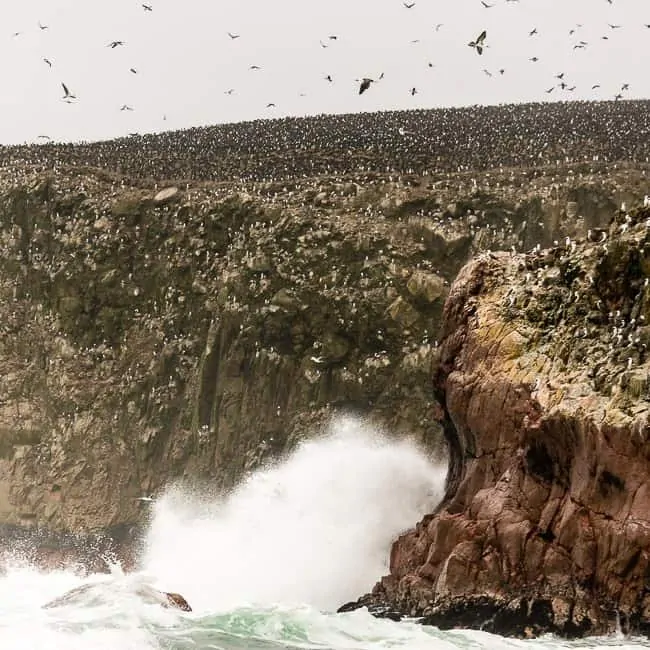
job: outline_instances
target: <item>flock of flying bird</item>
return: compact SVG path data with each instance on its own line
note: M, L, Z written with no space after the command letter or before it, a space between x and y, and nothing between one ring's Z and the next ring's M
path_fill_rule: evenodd
M468 41L467 46L473 49L478 56L482 56L488 47L488 32L484 29L474 38ZM545 91L549 95L557 88L570 92L575 90L576 86L565 81L565 72L561 72L555 75L556 83ZM370 77L356 78L359 96L369 90L371 86L384 78L383 71L377 79ZM62 101L68 103L74 103L78 101L78 97L65 82L61 80L61 86L63 90ZM320 47L326 48L339 39L337 35L331 34L325 40L320 40ZM629 83L622 83L614 96L617 100L623 98L623 92L630 89ZM105 46L113 50L126 45L125 40L112 40ZM405 10L412 11L418 4L417 0L401 1ZM141 1L140 6L145 13L154 13L154 5ZM574 50L585 50L589 44L586 40L579 40L573 46ZM484 9L492 9L500 3L479 0ZM120 107L120 111L134 111L133 106L124 102ZM239 39L241 35L227 30L228 37L233 41ZM583 26L579 24L569 30L569 35L573 36ZM43 56L43 62L52 69L53 63L49 58ZM621 29L622 25L610 23L609 27L612 31ZM538 31L535 27L529 31L528 36L533 37L538 35ZM45 25L38 21L38 28L42 31L49 29L49 25ZM323 78L329 83L333 83L334 79L330 73ZM413 86L408 90L413 97L418 91L417 87ZM259 65L250 65L249 70L262 70ZM267 102L266 108L276 108L275 102ZM493 73L484 67L483 71L487 76L492 77ZM503 0L503 4L520 2L520 0ZM231 88L223 92L227 95L232 95L235 91ZM539 61L539 57L533 56L528 59L534 63ZM596 90L600 88L600 84L596 83L591 86L591 90ZM131 67L130 72L135 75L139 72L135 67ZM435 31L439 31L443 24L439 22L435 27ZM498 73L504 76L505 68L498 68ZM603 0L612 6L615 0ZM14 32L12 36L17 37L23 32ZM650 29L650 24L644 24L643 27ZM607 40L608 36L603 34L602 39ZM428 67L434 67L433 63L428 63ZM39 137L49 139L48 135Z
M480 57L486 47L490 47L486 44L487 30L483 30L476 38L469 41L467 45L475 50ZM569 86L564 80L564 73L560 73L554 77L561 82L556 86L571 92L577 89L575 85ZM370 78L364 78L360 81L359 94L364 94L376 80ZM580 40L573 45L573 50L585 50L589 44L586 40ZM623 83L618 93L614 97L615 101L623 98L623 91L629 90L629 83ZM486 9L494 8L498 4L494 3L490 4L484 0L480 0L482 6ZM407 9L413 9L418 3L402 1L403 6ZM569 30L569 35L572 36L584 25L578 24ZM539 34L538 29L535 27L528 32L528 37L533 37ZM621 29L623 25L608 23L609 29L614 30ZM533 56L528 59L535 64L539 61L538 56ZM555 90L556 84L545 91L548 95ZM596 90L600 88L601 84L593 84L590 90ZM417 94L417 88L413 87L409 91L411 95ZM483 72L489 77L493 76L491 72L484 68ZM505 0L505 3L519 3L520 0ZM438 23L435 27L436 32L442 27L443 23ZM650 23L644 23L643 27L650 30ZM499 74L504 75L506 70L500 67ZM603 35L600 40L609 40L609 36ZM613 5L613 0L605 0L608 4ZM428 67L434 67L430 62ZM383 72L379 79L383 78Z

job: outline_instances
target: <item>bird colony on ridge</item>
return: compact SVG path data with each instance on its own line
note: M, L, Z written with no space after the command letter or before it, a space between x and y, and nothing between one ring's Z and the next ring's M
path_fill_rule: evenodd
M621 160L647 163L650 159L650 100L627 101L548 103L388 112L264 120L197 128L90 143L29 145L0 148L0 167L27 165L44 169L59 165L73 165L103 168L141 179L227 180L260 181L354 172L436 174L499 167L520 167L613 162Z

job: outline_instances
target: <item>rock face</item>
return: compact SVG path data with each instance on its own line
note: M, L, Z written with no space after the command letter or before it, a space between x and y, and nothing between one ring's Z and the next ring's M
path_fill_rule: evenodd
M0 170L0 524L12 532L0 540L11 551L23 547L31 558L51 565L72 557L86 564L94 548L134 561L138 532L148 521L148 506L137 497L157 493L170 483L185 482L225 489L267 459L282 455L341 409L361 413L396 434L416 437L438 455L444 454L443 411L432 385L443 304L452 280L469 258L489 249L524 251L606 226L613 205L643 197L643 167L518 170L425 177L361 173L288 182L186 183L136 180L67 165L52 173L16 165ZM564 215L569 200L579 205L573 221Z
M451 289L444 310L440 363L435 384L445 405L444 427L451 455L447 494L439 508L394 542L389 571L371 593L345 609L365 604L379 615L410 615L441 627L466 626L523 637L551 631L566 636L607 633L614 630L618 614L624 630L650 631L650 366L647 355L650 336L650 210L618 214L607 230L577 242L569 240L550 250L526 255L482 254L463 269Z

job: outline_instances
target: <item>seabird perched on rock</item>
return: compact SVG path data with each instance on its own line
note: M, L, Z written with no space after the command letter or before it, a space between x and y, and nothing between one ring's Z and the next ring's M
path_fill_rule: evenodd
M484 44L487 34L485 29L475 40L468 43L468 46L476 49L477 53L481 55L485 46Z

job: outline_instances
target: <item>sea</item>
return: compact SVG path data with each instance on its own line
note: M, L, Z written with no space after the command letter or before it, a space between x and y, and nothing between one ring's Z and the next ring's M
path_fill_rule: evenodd
M105 558L108 573L82 577L72 571L42 572L17 560L0 578L0 650L131 650L157 649L274 650L278 649L367 650L459 650L520 648L546 650L561 648L650 648L647 640L616 635L569 642L550 636L528 641L504 638L479 631L463 630L443 631L411 621L395 622L373 618L365 609L336 615L337 607L371 589L376 580L386 573L391 542L440 501L447 467L432 459L413 442L397 441L350 417L334 421L325 435L301 444L289 458L253 473L228 495L211 495L209 488L191 492L172 486L150 504L148 536L138 572L125 573L111 557ZM183 594L194 610L186 613L144 602L136 595L142 584ZM91 583L96 586L69 605L43 609L43 605L73 588Z

